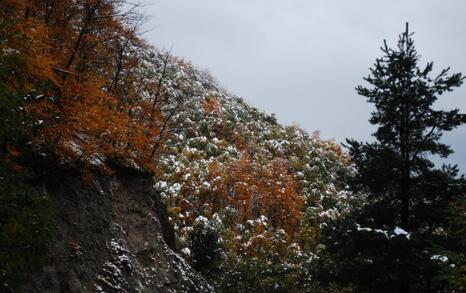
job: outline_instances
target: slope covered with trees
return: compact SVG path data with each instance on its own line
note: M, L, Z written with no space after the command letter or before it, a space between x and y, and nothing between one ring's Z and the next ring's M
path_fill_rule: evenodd
M2 182L1 239L2 285L12 288L26 278L36 255L38 268L47 254L47 201L39 187L46 178L65 170L77 170L86 184L94 184L97 174L111 174L115 168L129 168L142 174L152 174L156 180L154 187L163 197L176 232L178 250L220 290L303 290L317 285L310 277L310 263L319 249L320 230L327 220L350 212L353 198L343 179L355 173L348 159L337 144L311 136L295 126L285 127L279 125L274 117L249 106L241 99L223 90L208 73L199 71L188 62L160 51L139 38L138 28L144 18L132 4L120 0L16 1L2 0L1 5L0 41L1 89L1 140Z
M349 212L358 201L345 183L346 178L354 175L354 169L347 157L336 143L319 139L316 135L310 136L296 126L283 127L277 123L275 118L247 105L240 99L219 88L206 73L197 71L186 63L175 69L177 79L194 81L192 87L198 91L172 119L172 136L165 141L156 171L158 181L155 186L165 200L178 237L178 245L184 256L226 290L255 290L259 292L272 289L297 291L306 289L295 285L314 286L313 280L309 280L311 268L302 269L320 248L320 229L330 218L338 218ZM171 84L179 84L166 80L167 92L177 92ZM209 253L205 247L213 247ZM283 282L284 276L290 280ZM171 64L167 71L169 76Z
M41 188L49 178L69 171L78 172L83 183L98 188L100 178L122 170L155 179L149 194L158 193L167 208L170 225L174 226L175 242L172 246L220 292L375 292L388 284L421 289L419 274L432 282L430 289L464 288L464 197L464 179L458 177L454 168L436 170L424 153L448 155L448 148L438 142L442 131L463 123L465 117L457 112L430 111L436 95L462 83L461 74L446 78L446 72L432 82L427 76L433 65L421 71L416 68L417 57L408 36L401 39L400 52L385 48L388 60L379 60L368 81L383 90L359 88L360 93L371 98L379 111L370 122L383 125L377 134L380 144L362 144L352 141L349 156L336 142L319 139L318 134L310 135L297 126L281 126L274 116L262 112L222 88L209 73L199 70L188 62L147 44L139 35L139 28L144 19L137 6L123 0L19 0L0 0L0 246L0 280L4 290L13 290L31 277L31 271L40 270L51 254L54 229L48 229L53 212L48 211L50 200ZM430 244L445 252L425 255L420 270L408 268L409 257L399 264L396 252L415 257ZM410 110L399 112L400 92L408 92ZM455 267L443 265L442 257L447 254L456 259ZM401 135L392 121L405 120ZM401 78L410 84L400 89L396 86ZM387 79L391 74L400 74L392 85ZM374 276L375 282L366 284L367 275ZM380 243L386 252L373 251Z

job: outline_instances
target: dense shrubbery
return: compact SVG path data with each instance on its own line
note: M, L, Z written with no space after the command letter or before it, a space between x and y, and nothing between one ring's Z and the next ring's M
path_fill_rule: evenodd
M1 119L0 130L0 260L0 290L8 291L20 283L32 272L43 264L46 258L46 248L48 235L47 202L38 189L32 186L29 182L35 177L33 169L40 167L35 165L33 160L35 151L29 140L37 127L29 118L24 110L24 100L20 94L10 88L7 83L9 71L25 67L24 60L17 55L0 55L0 115Z
M220 236L218 231L219 227L216 227L215 223L209 223L206 218L199 217L194 224L188 240L188 248L187 253L191 260L195 269L206 274L215 274L222 259L222 246Z

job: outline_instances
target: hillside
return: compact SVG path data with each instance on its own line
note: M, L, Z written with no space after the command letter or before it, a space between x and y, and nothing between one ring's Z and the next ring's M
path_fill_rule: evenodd
M0 292L92 292L107 293L140 292L332 292L463 292L466 286L465 235L466 180L454 165L437 168L430 159L434 154L445 158L453 151L441 141L442 134L466 123L466 115L457 110L443 111L432 108L439 96L461 85L464 79L461 73L449 75L448 68L431 78L432 62L422 69L408 25L393 50L386 44L366 80L370 86L357 86L356 91L376 107L368 121L378 127L372 143L347 139L345 152L337 142L321 139L317 132L311 135L297 125L281 125L273 114L264 113L223 88L211 74L145 41L139 32L145 18L139 5L125 0L0 0Z
M166 115L180 105L176 97L183 97L180 89L189 88L192 94L183 100L169 127L172 134L166 141L157 164L155 187L167 205L171 221L174 225L177 236L177 247L192 264L204 262L203 257L192 253L192 248L196 246L192 239L194 231L215 231L222 248L222 274L229 278L236 273L240 285L245 274L257 274L258 280L269 269L287 272L291 283L307 277L303 271L303 263L312 259L319 250L320 229L328 221L334 221L350 212L354 207L362 202L362 197L353 195L345 182L356 172L346 156L335 142L322 140L316 135L310 135L296 126L281 126L274 117L248 105L242 99L231 94L221 88L208 73L200 71L185 61L172 56L167 63L162 91L174 97L162 108ZM149 67L160 69L154 73L159 79L163 70L166 53L156 52L148 60ZM239 268L250 261L257 262L254 271L238 273ZM269 284L265 283L261 290L282 286L282 278L272 279ZM200 270L215 271L208 263L199 265ZM248 279L243 286L252 288ZM292 290L283 286L282 290Z
M308 134L297 126L281 126L273 115L264 113L222 88L209 73L199 70L187 61L157 49L140 38L137 28L143 16L123 1L1 1L0 50L1 132L1 234L0 243L4 249L0 255L2 289L7 291L70 292L202 292L214 290L221 292L277 291L298 292L326 290L312 278L322 252L321 229L349 213L360 200L349 191L346 180L356 174L353 166L337 144Z

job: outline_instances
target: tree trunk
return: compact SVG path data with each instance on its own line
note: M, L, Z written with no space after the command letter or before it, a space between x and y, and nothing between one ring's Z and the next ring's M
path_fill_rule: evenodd
M409 231L409 220L410 186L410 167L410 138L409 119L410 121L408 106L406 99L408 98L404 95L402 98L402 112L400 130L400 138L401 172L399 185L400 189L401 209L400 214L401 226L404 230ZM400 293L410 293L410 284L409 275L407 272L407 260L402 259L401 268ZM411 254L409 250L407 253L408 257ZM403 258L407 256L404 254Z

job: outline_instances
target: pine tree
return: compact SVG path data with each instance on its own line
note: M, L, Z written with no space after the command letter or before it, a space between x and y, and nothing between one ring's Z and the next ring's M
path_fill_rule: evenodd
M433 67L432 61L423 68L419 66L420 57L415 48L413 39L407 24L405 32L400 35L396 49L389 48L385 40L382 47L383 57L377 59L365 80L371 87L357 86L356 91L376 107L369 121L379 127L373 135L377 141L372 143L363 143L347 139L350 154L360 173L352 183L353 189L368 194L368 202L350 222L342 223L334 231L328 232L327 237L330 252L335 254L340 265L345 261L345 267L338 272L340 279L355 283L363 290L375 292L432 292L442 287L442 283L433 281L440 268L431 258L435 247L445 241L444 230L448 224L445 219L445 212L450 202L460 196L464 196L460 185L455 183L458 171L456 166L444 166L439 170L430 159L435 155L446 157L453 152L450 147L440 141L443 133L466 123L466 115L460 113L458 109L447 111L434 110L433 105L439 96L460 86L464 79L461 73L449 75L449 68L443 70L434 78L430 77ZM331 241L331 235L341 238L336 243Z

